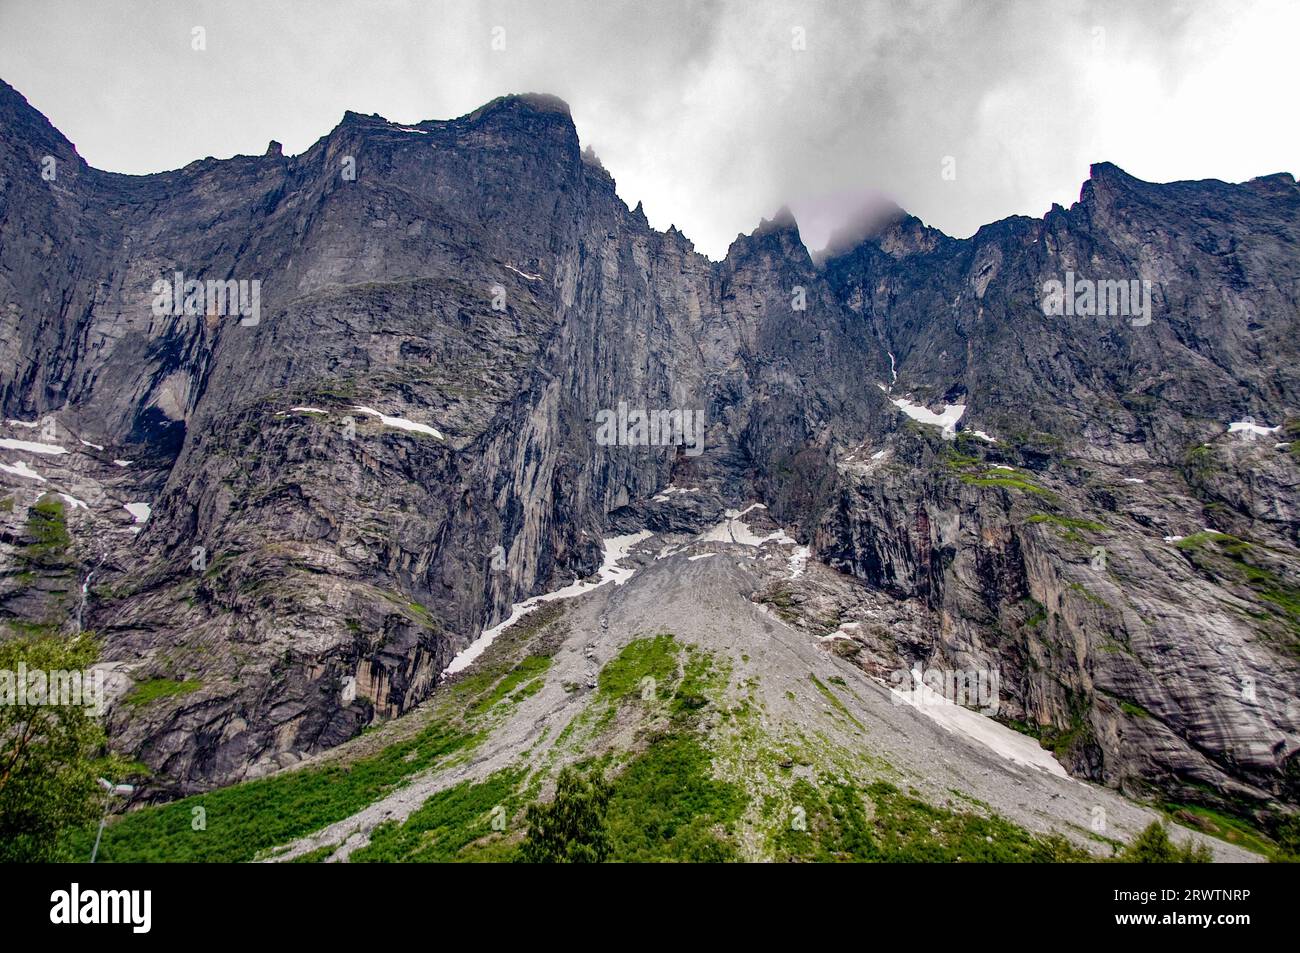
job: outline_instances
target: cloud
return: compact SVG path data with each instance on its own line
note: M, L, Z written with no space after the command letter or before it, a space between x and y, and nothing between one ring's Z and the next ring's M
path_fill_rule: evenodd
M940 3L716 2L316 2L305 4L142 2L128 6L48 0L0 11L0 55L5 75L102 169L138 173L174 168L207 155L260 154L274 138L291 154L307 148L350 108L404 122L456 116L506 92L552 92L569 101L582 142L595 148L629 206L641 201L656 228L675 224L707 254L719 258L731 240L786 203L799 216L806 244L820 248L836 230L889 200L955 236L1011 214L1041 215L1052 202L1073 202L1090 162L1106 159L1148 180L1217 176L1231 181L1294 168L1300 136L1292 117L1289 39L1300 34L1300 6L1285 2L1146 3L1020 0ZM208 49L191 50L191 29L202 25ZM493 28L504 30L505 50L492 49ZM941 175L946 156L956 178Z

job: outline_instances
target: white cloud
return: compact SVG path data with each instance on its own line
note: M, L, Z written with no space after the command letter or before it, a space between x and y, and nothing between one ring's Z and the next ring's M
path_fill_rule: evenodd
M204 155L261 154L274 138L291 154L304 150L351 109L403 123L461 115L504 92L551 92L569 101L583 143L593 145L630 206L641 200L653 226L675 224L712 257L786 202L802 217L807 243L820 247L841 214L884 196L957 237L1008 214L1041 215L1052 202L1072 203L1092 161L1107 160L1150 180L1209 177L1237 180L1295 168L1300 126L1293 122L1291 44L1300 31L1300 5L1283 1L1198 3L1057 2L836 4L813 2L624 2L366 3L320 0L308 6L249 1L141 3L131 7L49 0L0 10L0 57L4 75L100 168L137 173L178 167ZM207 29L207 50L189 49L194 24ZM490 49L493 26L505 27L506 50ZM808 49L792 50L793 26L803 26ZM956 180L941 179L941 160L956 159Z

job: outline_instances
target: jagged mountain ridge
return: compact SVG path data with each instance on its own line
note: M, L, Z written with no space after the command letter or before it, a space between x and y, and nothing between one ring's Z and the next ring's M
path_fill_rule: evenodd
M33 420L53 411L62 429L110 449L69 479L102 488L128 478L154 506L138 537L125 525L77 547L75 579L102 562L86 612L126 684L192 678L201 688L148 706L114 708L114 735L158 771L160 790L184 792L263 772L351 737L376 716L401 714L425 696L454 653L519 600L596 569L608 530L706 528L726 505L759 498L826 563L924 609L919 622L859 641L863 666L915 661L1000 667L1009 717L1050 728L1071 771L1131 791L1257 808L1295 802L1295 632L1283 606L1296 581L1295 459L1265 442L1230 438L1224 425L1247 415L1279 427L1297 415L1294 326L1300 277L1295 254L1300 193L1291 177L1153 186L1099 164L1074 207L997 223L957 241L904 216L849 251L814 266L791 217L778 216L710 263L678 232L658 233L617 198L611 177L582 153L566 106L549 97L504 97L460 119L401 127L354 113L304 154L199 161L179 171L133 178L90 170L48 122L5 86L0 201L0 399L5 419ZM1037 289L1066 272L1142 276L1156 287L1152 326L1043 316ZM177 268L199 276L263 278L262 323L158 317L149 312L151 282ZM595 445L592 418L623 400L650 407L701 407L709 424L703 456ZM965 402L964 428L993 435L948 443L890 401ZM648 502L671 483L709 487L708 499L666 512ZM1210 537L1189 550L1163 540L1207 527L1249 542L1248 557ZM0 607L21 618L46 609L10 577ZM384 426L360 405L435 427L445 440ZM101 514L73 507L69 518L76 540L95 536ZM18 500L6 539L20 545L26 499ZM1107 546L1108 573L1090 573L1091 546ZM45 154L60 160L54 183L38 175ZM355 676L357 700L341 705L339 684ZM190 567L195 545L212 557L202 572ZM807 310L792 311L793 288L805 288ZM500 545L508 568L493 572L490 554ZM507 310L492 310L493 288L504 288ZM356 181L341 177L346 156L356 159ZM1258 571L1280 601L1261 597Z

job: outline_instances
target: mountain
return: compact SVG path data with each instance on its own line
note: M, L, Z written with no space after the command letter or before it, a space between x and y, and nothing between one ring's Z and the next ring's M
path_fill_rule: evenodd
M1061 832L1086 846L1091 808L1106 804L1116 830L1133 833L1150 814L1109 792L1181 809L1188 823L1229 815L1274 831L1300 804L1299 442L1300 191L1292 177L1150 184L1098 163L1073 207L1001 221L957 241L901 212L816 263L784 209L711 263L677 229L659 233L617 197L613 178L580 143L565 103L544 95L504 96L459 119L402 126L353 113L304 153L199 160L178 171L135 177L97 171L11 87L0 86L0 615L18 629L93 630L102 641L112 743L149 767L145 800L162 801L264 776L308 778L341 759L383 756L378 741L451 717L475 750L399 795L405 817L447 783L483 784L523 758L554 766L607 751L648 757L666 730L740 746L747 711L776 739L770 779L725 778L742 789L789 790L791 775L872 771L874 757L934 803L961 789L1028 830ZM925 705L899 705L898 676L912 669L995 678L996 702L978 724L942 725ZM513 625L477 662L452 660L529 598L600 579ZM680 439L636 446L635 410L678 412ZM640 664L672 687L647 698L609 686ZM817 756L789 751L825 735ZM1052 281L1071 299L1052 308Z

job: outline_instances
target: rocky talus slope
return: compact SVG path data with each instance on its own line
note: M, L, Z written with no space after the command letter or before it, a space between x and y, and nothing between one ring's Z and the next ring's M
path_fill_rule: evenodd
M1066 783L1045 767L1013 766L1074 805L1046 820L995 784L956 787L1030 830L1062 830L1100 790L1244 818L1270 831L1300 804L1300 567L1296 515L1300 422L1296 327L1300 297L1300 190L1291 176L1153 185L1099 163L1073 206L993 224L956 241L902 213L849 248L815 263L784 211L710 263L675 228L661 234L616 196L612 178L580 143L565 104L545 95L503 97L462 118L403 126L352 113L304 154L199 160L178 171L136 178L97 171L11 87L0 85L0 615L18 630L95 630L113 691L108 721L114 744L150 767L145 798L163 800L314 763L378 722L395 731L422 702L455 699L451 660L522 601L597 575L610 537L647 533L692 544L756 501L774 532L807 549L807 570L773 579L722 558L665 557L624 585L564 603L573 646L592 644L591 676L550 672L517 711L575 713L556 693L571 681L581 695L623 644L664 631L729 668L715 713L767 703L771 731L821 732L816 674L862 728L849 760L880 757L933 800L963 739L887 696L892 673L909 669L997 673L999 722L1075 779ZM679 446L611 446L597 438L601 415L620 406L702 413L702 453ZM1149 287L1149 316L1043 313L1044 285L1068 277ZM156 280L260 281L256 324L207 299L194 313L158 313ZM538 741L511 720L492 729L503 755L480 746L455 771L495 770ZM621 597L629 603L616 637L591 613ZM782 652L760 652L779 621ZM696 631L716 608L718 632Z

